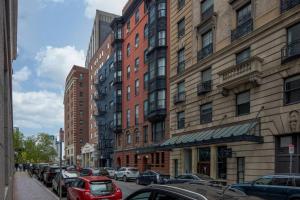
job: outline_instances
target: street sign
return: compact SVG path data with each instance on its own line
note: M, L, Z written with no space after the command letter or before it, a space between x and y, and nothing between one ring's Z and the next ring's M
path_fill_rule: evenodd
M289 150L289 154L294 154L294 145L293 144L289 144L288 146Z

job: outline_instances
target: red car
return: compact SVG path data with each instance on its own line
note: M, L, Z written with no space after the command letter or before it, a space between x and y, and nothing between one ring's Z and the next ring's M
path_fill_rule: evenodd
M110 200L121 200L122 198L122 192L120 188L116 186L114 182L110 179L106 177L98 176L89 176L85 177L80 177L74 182L72 184L68 189L67 194L67 199L70 200L103 200L101 199Z

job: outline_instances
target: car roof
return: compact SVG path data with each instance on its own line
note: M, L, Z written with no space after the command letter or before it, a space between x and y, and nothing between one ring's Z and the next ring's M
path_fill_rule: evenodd
M88 182L99 181L103 181L112 180L107 177L103 176L88 176L86 177L79 177L82 179Z
M300 174L287 174L281 173L283 174L279 174L267 175L263 176L263 178L271 178L275 177L279 178L279 177L283 178L292 177L300 177Z

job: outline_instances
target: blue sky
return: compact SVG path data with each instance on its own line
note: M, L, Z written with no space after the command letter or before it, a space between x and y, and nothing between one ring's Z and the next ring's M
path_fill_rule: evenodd
M13 88L14 114L14 126L18 126L25 135L34 135L40 132L45 132L56 135L60 127L63 127L64 118L63 105L64 82L66 76L73 64L80 65L84 65L85 57L96 8L98 9L117 14L121 14L122 7L126 2L126 0L25 0L19 0L18 37L18 55L17 59L14 63Z

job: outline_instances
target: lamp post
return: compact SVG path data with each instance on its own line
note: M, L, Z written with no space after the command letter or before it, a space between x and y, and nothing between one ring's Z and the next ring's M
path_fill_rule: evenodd
M62 198L62 187L61 183L62 171L62 143L61 138L59 142L60 148L59 148L60 150L59 155L60 153L59 160L60 160L59 163L60 169L59 184L59 189L60 187L59 192L59 199L61 200Z

